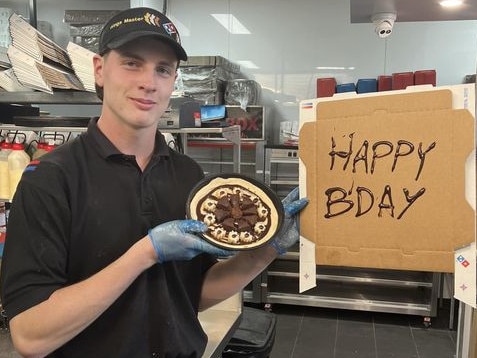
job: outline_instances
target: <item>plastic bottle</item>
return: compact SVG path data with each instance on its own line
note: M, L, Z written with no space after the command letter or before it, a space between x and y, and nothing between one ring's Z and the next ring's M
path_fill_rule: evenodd
M12 150L12 144L8 142L4 141L0 145L0 199L5 199L5 200L10 198L9 172L8 165L8 156Z
M41 156L47 152L46 148L47 144L47 143L42 142L38 142L37 147L37 148L33 154L32 157L32 159L37 159L41 157Z
M25 152L23 143L14 143L12 146L12 152L8 156L8 165L10 184L10 198L12 198L15 192L24 170L28 165L30 161L29 155Z
M54 144L46 144L44 150L45 148L45 152L47 153L52 151L58 146Z

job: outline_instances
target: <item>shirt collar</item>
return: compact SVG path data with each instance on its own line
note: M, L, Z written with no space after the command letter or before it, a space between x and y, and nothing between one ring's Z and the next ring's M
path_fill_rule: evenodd
M87 134L91 137L101 156L105 159L109 157L114 156L123 155L105 135L101 131L98 127L97 124L99 117L94 117L89 121L87 130ZM152 158L169 157L169 147L168 147L164 137L159 131L157 131L155 140L155 144L153 153Z

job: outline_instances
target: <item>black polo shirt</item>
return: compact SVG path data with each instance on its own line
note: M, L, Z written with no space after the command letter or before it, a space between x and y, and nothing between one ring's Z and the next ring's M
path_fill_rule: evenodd
M24 173L13 200L8 223L1 282L2 302L9 318L45 300L57 289L88 278L118 258L153 227L167 221L185 218L185 201L191 188L204 176L200 166L190 158L170 149L166 144L162 135L158 133L152 159L143 173L133 157L120 153L97 127L96 120L92 120L85 133L30 164ZM52 357L201 357L207 340L197 318L198 306L204 274L217 261L213 257L203 254L190 261L158 264L141 274L107 311L75 338L50 356Z

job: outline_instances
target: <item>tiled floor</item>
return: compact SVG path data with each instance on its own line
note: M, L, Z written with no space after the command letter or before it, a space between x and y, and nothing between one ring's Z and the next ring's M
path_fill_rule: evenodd
M455 358L457 331L449 329L449 306L444 304L440 309L437 317L432 319L430 329L424 326L422 317L411 316L407 315L331 309L310 307L301 307L285 305L274 305L271 311L277 314L276 336L271 358L447 358Z

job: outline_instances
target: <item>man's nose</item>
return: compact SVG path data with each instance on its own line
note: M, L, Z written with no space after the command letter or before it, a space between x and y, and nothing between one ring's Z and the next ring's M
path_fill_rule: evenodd
M147 91L155 91L156 89L157 83L156 81L155 70L144 70L141 75L140 80L139 78L140 87L146 90Z

